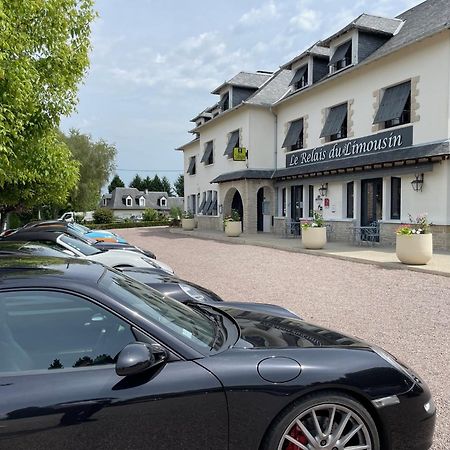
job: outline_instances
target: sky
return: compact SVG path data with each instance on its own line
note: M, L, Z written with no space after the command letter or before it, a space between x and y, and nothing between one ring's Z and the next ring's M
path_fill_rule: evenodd
M193 139L188 132L195 125L189 121L205 108L214 104L219 98L210 92L240 71L275 70L315 42L331 35L363 13L392 17L418 4L421 0L221 0L205 1L191 0L96 0L96 9L99 15L92 27L91 67L80 89L77 112L62 121L63 131L74 128L115 145L118 151L116 160L117 172L127 185L137 172L142 176L166 175L172 182L183 172L182 152L173 150Z

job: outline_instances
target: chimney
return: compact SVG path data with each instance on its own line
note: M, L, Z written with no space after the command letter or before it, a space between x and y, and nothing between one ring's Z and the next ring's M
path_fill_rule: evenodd
M148 194L149 193L148 189L145 189L145 194Z

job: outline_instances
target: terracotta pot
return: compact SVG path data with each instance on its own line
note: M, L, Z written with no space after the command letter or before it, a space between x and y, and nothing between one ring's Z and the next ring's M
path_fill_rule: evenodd
M325 245L327 241L326 236L326 227L310 227L306 228L302 228L302 243L304 248L309 249L322 249Z
M402 263L414 265L425 265L431 260L433 252L433 248L432 233L426 234L396 235L396 253L397 257Z
M237 237L241 234L242 230L242 223L240 220L239 222L235 221L228 221L226 222L225 223L225 234L230 237Z
M190 231L194 230L195 226L195 219L193 218L189 219L183 218L182 221L182 229L186 231Z

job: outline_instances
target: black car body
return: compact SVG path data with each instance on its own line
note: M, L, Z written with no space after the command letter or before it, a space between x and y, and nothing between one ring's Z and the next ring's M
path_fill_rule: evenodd
M156 259L155 254L149 250L145 250L127 243L109 242L102 242L87 238L87 237L74 228L71 224L64 221L56 221L41 221L31 222L23 227L18 229L3 236L2 239L13 239L22 241L27 239L27 237L21 235L24 233L31 233L46 232L65 233L86 243L90 243L101 250L113 250L115 249L133 251L141 253L150 258Z
M320 448L332 449L324 440L335 435L342 436L347 425L353 430L344 436L348 443L368 439L370 445L349 447L344 443L336 449L363 448L375 450L424 450L430 447L434 427L435 411L428 388L416 375L380 350L354 338L299 320L217 304L188 306L160 295L118 272L93 263L71 259L9 258L0 258L0 435L0 449L37 448L123 448L240 450L245 449L283 450ZM319 434L310 415L311 405L316 406ZM327 411L332 425L328 434L327 418L320 411ZM321 432L327 436L320 445L317 437ZM315 441L314 447L300 443Z

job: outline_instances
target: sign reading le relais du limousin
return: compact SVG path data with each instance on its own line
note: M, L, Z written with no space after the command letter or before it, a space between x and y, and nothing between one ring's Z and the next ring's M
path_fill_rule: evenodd
M351 158L352 159L367 155L394 151L400 148L411 146L413 137L413 127L402 128L359 138L351 140L341 141L307 150L302 150L286 154L286 167L295 167L318 163Z

